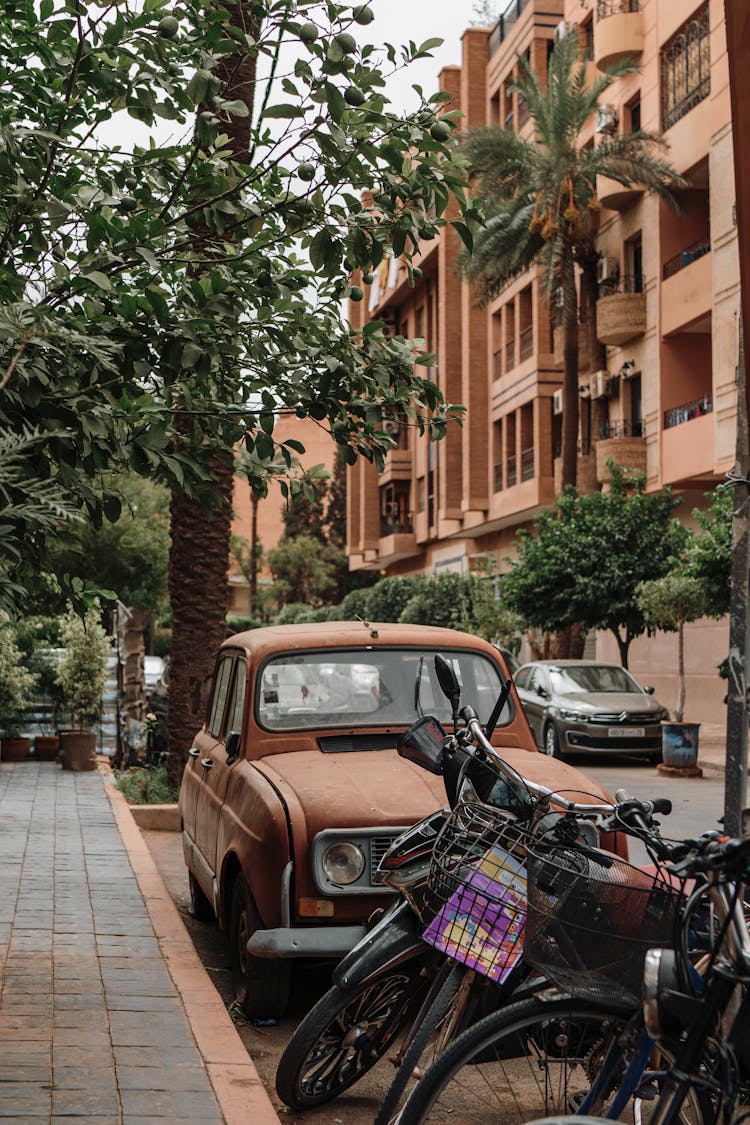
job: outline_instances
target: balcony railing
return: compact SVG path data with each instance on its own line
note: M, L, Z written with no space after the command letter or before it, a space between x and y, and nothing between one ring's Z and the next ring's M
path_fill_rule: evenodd
M640 11L640 0L598 0L597 7L597 19L603 19L624 13L634 13Z
M642 419L636 420L624 420L602 423L599 428L599 439L603 440L615 438L641 437L645 437L645 425Z
M517 482L517 460L516 456L510 456L506 462L506 473L507 485L509 488L515 486Z
M521 451L521 480L524 481L534 478L534 447Z
M528 3L528 0L513 0L500 16L490 35L489 42L489 55L492 56L497 51Z
M708 5L706 4L697 17L689 22L664 48L661 53L662 97L662 128L667 130L710 94L710 31Z
M502 463L494 465L494 491L498 492L503 490L503 468Z
M515 339L506 342L505 349L505 371L507 372L513 369L516 365L515 356Z
M644 282L643 275L639 273L631 273L629 274L624 274L617 280L609 279L599 283L599 297L605 297L617 293L642 293L644 290Z
M393 517L381 517L380 537L384 537L396 534L412 534L414 529L411 518L402 519Z
M519 361L522 362L533 354L533 325L531 325L521 331L519 339Z
M713 412L713 400L711 395L705 395L678 406L664 411L664 429L672 428L693 419Z
M711 249L710 237L705 237L695 242L665 262L663 266L663 279L667 279L680 271L694 261L709 253Z

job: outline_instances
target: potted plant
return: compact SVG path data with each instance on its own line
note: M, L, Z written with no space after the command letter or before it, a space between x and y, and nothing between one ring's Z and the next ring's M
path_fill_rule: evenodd
M678 692L674 710L674 720L662 722L662 757L665 765L675 768L695 768L698 754L699 723L684 722L685 695L684 638L684 625L703 616L706 610L705 592L702 583L693 576L673 572L663 577L640 583L635 590L636 601L644 616L648 629L676 632L678 637Z
M24 708L29 699L35 684L35 677L24 665L23 656L17 644L13 627L8 621L0 622L0 759L7 761L19 761L25 759L30 749L30 739L21 736Z
M59 743L57 732L57 717L62 704L61 692L56 675L57 663L63 651L59 648L60 620L56 617L31 616L20 620L15 627L16 641L24 656L24 662L36 679L34 701L28 712L29 725L36 731L34 738L33 757L35 761L53 761L57 758Z
M64 769L89 770L96 768L96 733L89 728L100 716L102 695L106 679L106 661L111 648L111 641L100 623L98 606L88 609L83 619L70 609L62 621L60 631L64 654L57 668L56 675L65 708L70 716L72 729L60 730L60 760Z

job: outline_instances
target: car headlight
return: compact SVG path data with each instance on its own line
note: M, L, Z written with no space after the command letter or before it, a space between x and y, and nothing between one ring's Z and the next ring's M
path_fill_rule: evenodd
M563 720L576 722L577 721L584 721L590 717L587 713L571 709L561 709L559 713Z
M361 848L350 842L342 841L337 841L326 848L321 858L321 865L326 876L331 883L345 885L356 882L365 870L366 862L365 855Z

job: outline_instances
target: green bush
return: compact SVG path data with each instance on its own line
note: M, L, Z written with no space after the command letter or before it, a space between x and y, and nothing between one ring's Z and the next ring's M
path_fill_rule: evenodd
M369 597L374 587L367 589L357 589L350 591L336 608L338 612L338 619L343 620L353 620L359 617L367 620L369 613Z
M172 631L170 627L154 628L152 641L153 655L159 656L163 658L169 656L171 648L171 643Z
M263 624L258 618L247 615L227 615L226 622L227 632L227 636L246 631L258 628Z
M274 620L274 624L280 625L285 624L296 624L313 620L313 607L307 603L301 602L292 602L285 604Z
M61 622L61 642L66 651L57 669L57 680L60 686L64 706L69 712L73 726L81 727L98 719L101 709L102 692L106 681L106 662L111 649L111 641L100 623L98 606L93 606L82 619L71 608Z
M367 606L369 620L379 622L398 622L401 618L402 611L412 597L418 594L429 580L419 576L403 576L399 577L387 577L382 579L370 588Z
M165 765L153 766L135 767L117 772L115 776L117 788L121 791L129 804L166 804L175 803L177 799L177 790L169 783Z

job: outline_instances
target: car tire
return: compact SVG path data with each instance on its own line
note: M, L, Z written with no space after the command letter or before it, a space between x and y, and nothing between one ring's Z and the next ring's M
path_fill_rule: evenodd
M260 959L252 956L247 950L247 943L254 932L263 925L244 876L240 873L235 880L232 893L230 915L230 947L235 999L249 1019L278 1019L284 1014L289 997L291 968L289 962L281 959Z
M544 741L543 752L549 757L560 759L562 755L559 736L556 728L553 722L548 722L544 729Z
M209 922L215 919L215 915L212 904L200 886L193 872L189 870L188 874L190 899L189 904L189 912L191 916L198 921Z

